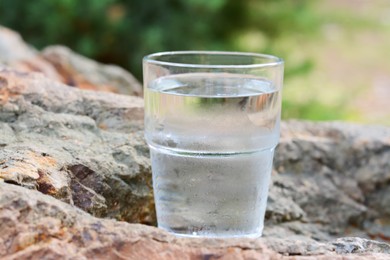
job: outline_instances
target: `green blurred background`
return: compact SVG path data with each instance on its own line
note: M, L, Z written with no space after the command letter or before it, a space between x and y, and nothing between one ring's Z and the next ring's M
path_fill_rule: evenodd
M141 60L144 55L154 52L172 50L224 50L257 52L273 54L284 58L286 65L283 99L283 118L300 118L314 120L341 120L390 125L390 41L390 1L386 0L367 1L361 0L209 0L37 0L32 1L14 0L0 0L0 24L19 32L27 42L39 49L49 45L58 44L65 45L86 56L104 63L118 64L131 72L138 78L142 79Z

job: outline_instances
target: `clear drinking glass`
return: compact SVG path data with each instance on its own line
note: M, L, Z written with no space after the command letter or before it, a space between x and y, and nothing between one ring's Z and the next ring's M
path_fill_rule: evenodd
M237 237L241 236L256 237L261 236L263 225L274 151L279 139L281 100L281 93L283 78L283 61L279 58L268 55L250 53L195 51L155 53L147 56L143 59L145 104L145 138L150 148L152 167L154 194L157 214L158 226L177 235L211 237Z

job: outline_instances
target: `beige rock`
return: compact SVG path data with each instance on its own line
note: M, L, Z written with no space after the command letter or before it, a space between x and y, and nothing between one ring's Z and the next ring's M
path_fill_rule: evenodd
M0 67L7 67L12 68L20 72L40 72L50 79L64 83L70 86L85 89L119 93L138 96L142 96L142 86L130 73L119 67L114 65L105 65L92 60L73 52L68 48L61 46L54 46L48 47L41 52L37 50L25 43L19 34L7 28L0 26Z
M64 83L72 86L76 86L83 89L101 90L118 93L138 96L142 96L142 87L132 75L120 67L112 65L104 65L73 52L68 48L61 46L51 46L44 49L41 54L42 57L54 66L61 76Z
M111 217L131 222L154 223L155 219L152 196L149 154L143 139L143 100L137 97L116 95L109 93L102 95L94 91L84 91L74 88L70 88L60 83L51 80L39 74L25 74L4 69L0 74L0 166L0 178L6 182L37 190L82 209L96 216L103 217Z
M39 75L7 71L1 71L0 76L0 177L7 182L38 190L100 217L110 217L131 222L155 224L154 206L151 185L151 174L148 148L143 139L143 101L139 98L70 88ZM389 128L376 126L362 126L343 123L317 123L290 121L282 124L282 138L275 155L275 169L266 214L265 237L280 238L287 237L303 241L328 241L341 236L355 236L390 241L389 212L388 206L390 169Z
M142 225L95 218L71 206L38 192L9 184L0 183L0 255L1 259L93 259L299 259L390 259L390 248L388 244L356 238L341 239L328 243L313 242L309 243L285 239L281 242L277 239L200 239L178 238L156 228Z
M0 77L0 258L9 259L39 258L98 259L142 259L217 259L363 259L389 259L389 245L382 241L390 241L390 187L390 128L375 126L364 126L342 123L316 123L292 121L282 123L282 138L276 152L273 178L267 210L264 238L256 240L241 239L229 240L176 238L156 228L97 218L113 218L130 222L156 224L151 186L151 174L148 149L143 139L143 102L140 98L69 88L58 80L83 87L109 90L127 88L132 79L119 70L97 64L62 47L50 47L40 55L33 49L24 45L19 36L1 27L0 34L7 34L6 38L0 38L0 63L17 70L1 69ZM20 54L10 53L12 44L20 50ZM356 238L335 238L342 236L360 236ZM48 77L30 72L39 71Z
M19 71L26 72L42 72L45 76L54 80L61 80L60 76L52 65L43 59L38 56L39 52L37 50L25 43L19 34L5 27L0 26L0 67L5 67L3 66L11 67Z

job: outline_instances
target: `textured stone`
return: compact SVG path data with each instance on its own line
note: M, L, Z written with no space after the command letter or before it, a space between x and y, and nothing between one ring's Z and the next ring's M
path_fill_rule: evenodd
M282 124L282 135L280 143L276 151L273 179L267 211L266 235L283 237L288 234L307 239L309 237L316 240L328 240L338 236L355 235L389 241L390 215L390 128L378 126L365 126L342 123L316 123L292 121Z
M155 223L150 182L151 178L148 148L143 139L143 101L138 98L73 89L35 74L25 74L5 70L0 73L0 147L0 177L7 182L38 190L100 217L112 217L132 222ZM282 137L275 156L275 168L266 215L265 237L292 237L307 241L327 241L339 236L352 235L389 241L389 211L390 147L390 128L352 125L343 123L315 123L290 121L282 124Z
M113 217L127 221L153 223L154 221L149 154L143 139L143 100L136 97L120 96L109 93L102 95L98 92L78 90L50 80L38 74L24 74L3 70L0 74L0 103L0 178L6 182L37 190L78 207L96 216L105 217Z
M42 72L45 76L54 80L61 80L61 78L53 66L43 59L38 56L39 52L35 49L25 43L19 34L7 28L0 26L0 67L6 66L11 67L20 71L27 72Z
M77 86L84 89L97 89L124 94L140 96L142 95L142 87L132 75L120 67L111 65L103 65L96 62L71 51L70 49L62 46L51 46L46 48L42 51L41 56L55 67L62 77L62 82L72 86Z
M303 242L286 239L199 239L177 238L159 229L142 225L96 218L69 205L38 192L13 185L0 183L0 255L0 259L53 259L57 258L76 259L390 259L390 246L384 243L357 238L344 238L326 243L314 242Z
M388 244L379 241L390 242L390 128L376 126L364 126L342 123L317 123L290 121L282 123L282 138L275 155L275 164L266 215L264 238L257 240L229 240L179 239L151 227L95 218L89 215L140 223L155 224L155 219L151 187L151 175L148 149L143 139L143 101L139 98L70 88L40 75L3 69L0 73L0 231L0 254L0 258L12 259L27 258L64 258L75 259L107 257L114 258L159 258L242 259L246 258L293 259L297 256L316 259L351 259L364 257L374 259L389 259ZM10 55L7 64L16 64L20 57Z
M1 55L0 61L5 63L12 62L19 60L32 58L36 56L36 50L35 50L24 43L20 35L17 33L7 28L0 26L0 51Z
M28 45L24 42L19 34L0 25L0 67L9 67L21 72L39 72L52 79L66 84L70 86L86 89L112 92L138 96L142 96L142 87L138 81L128 72L118 66L110 65L105 65L92 60L73 52L68 48L61 46L51 46L46 48L41 52Z

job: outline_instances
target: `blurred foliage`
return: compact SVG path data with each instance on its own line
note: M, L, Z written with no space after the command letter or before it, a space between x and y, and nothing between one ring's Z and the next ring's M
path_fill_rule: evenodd
M21 33L26 41L39 48L54 44L63 44L82 54L102 62L118 64L129 70L141 79L141 59L146 54L159 51L176 50L229 50L273 53L288 59L288 49L279 48L273 43L279 38L291 35L300 35L315 31L319 24L310 8L311 0L248 0L244 1L230 0L150 0L146 1L138 0L45 0L25 1L19 0L0 0L0 23ZM286 77L308 71L312 65L312 61L304 59L293 66L287 66Z
M309 0L195 0L84 0L37 0L33 1L13 0L0 0L0 23L19 32L27 42L40 49L48 45L59 44L68 46L77 52L104 63L117 64L132 72L137 78L142 79L142 57L152 52L175 50L215 50L261 52L277 55L285 59L285 76L287 80L309 72L315 64L309 55L302 55L302 49L297 53L293 51L300 48L300 43L316 34L321 25L321 21L311 7L317 1ZM311 101L299 105L289 98L284 97L284 117L301 117L313 119L328 119L335 110Z
M304 118L310 120L340 120L344 119L349 116L350 112L345 110L342 103L335 105L330 105L322 103L321 100L312 99L302 104L298 104L292 100L284 99L283 102L283 108L284 118Z

